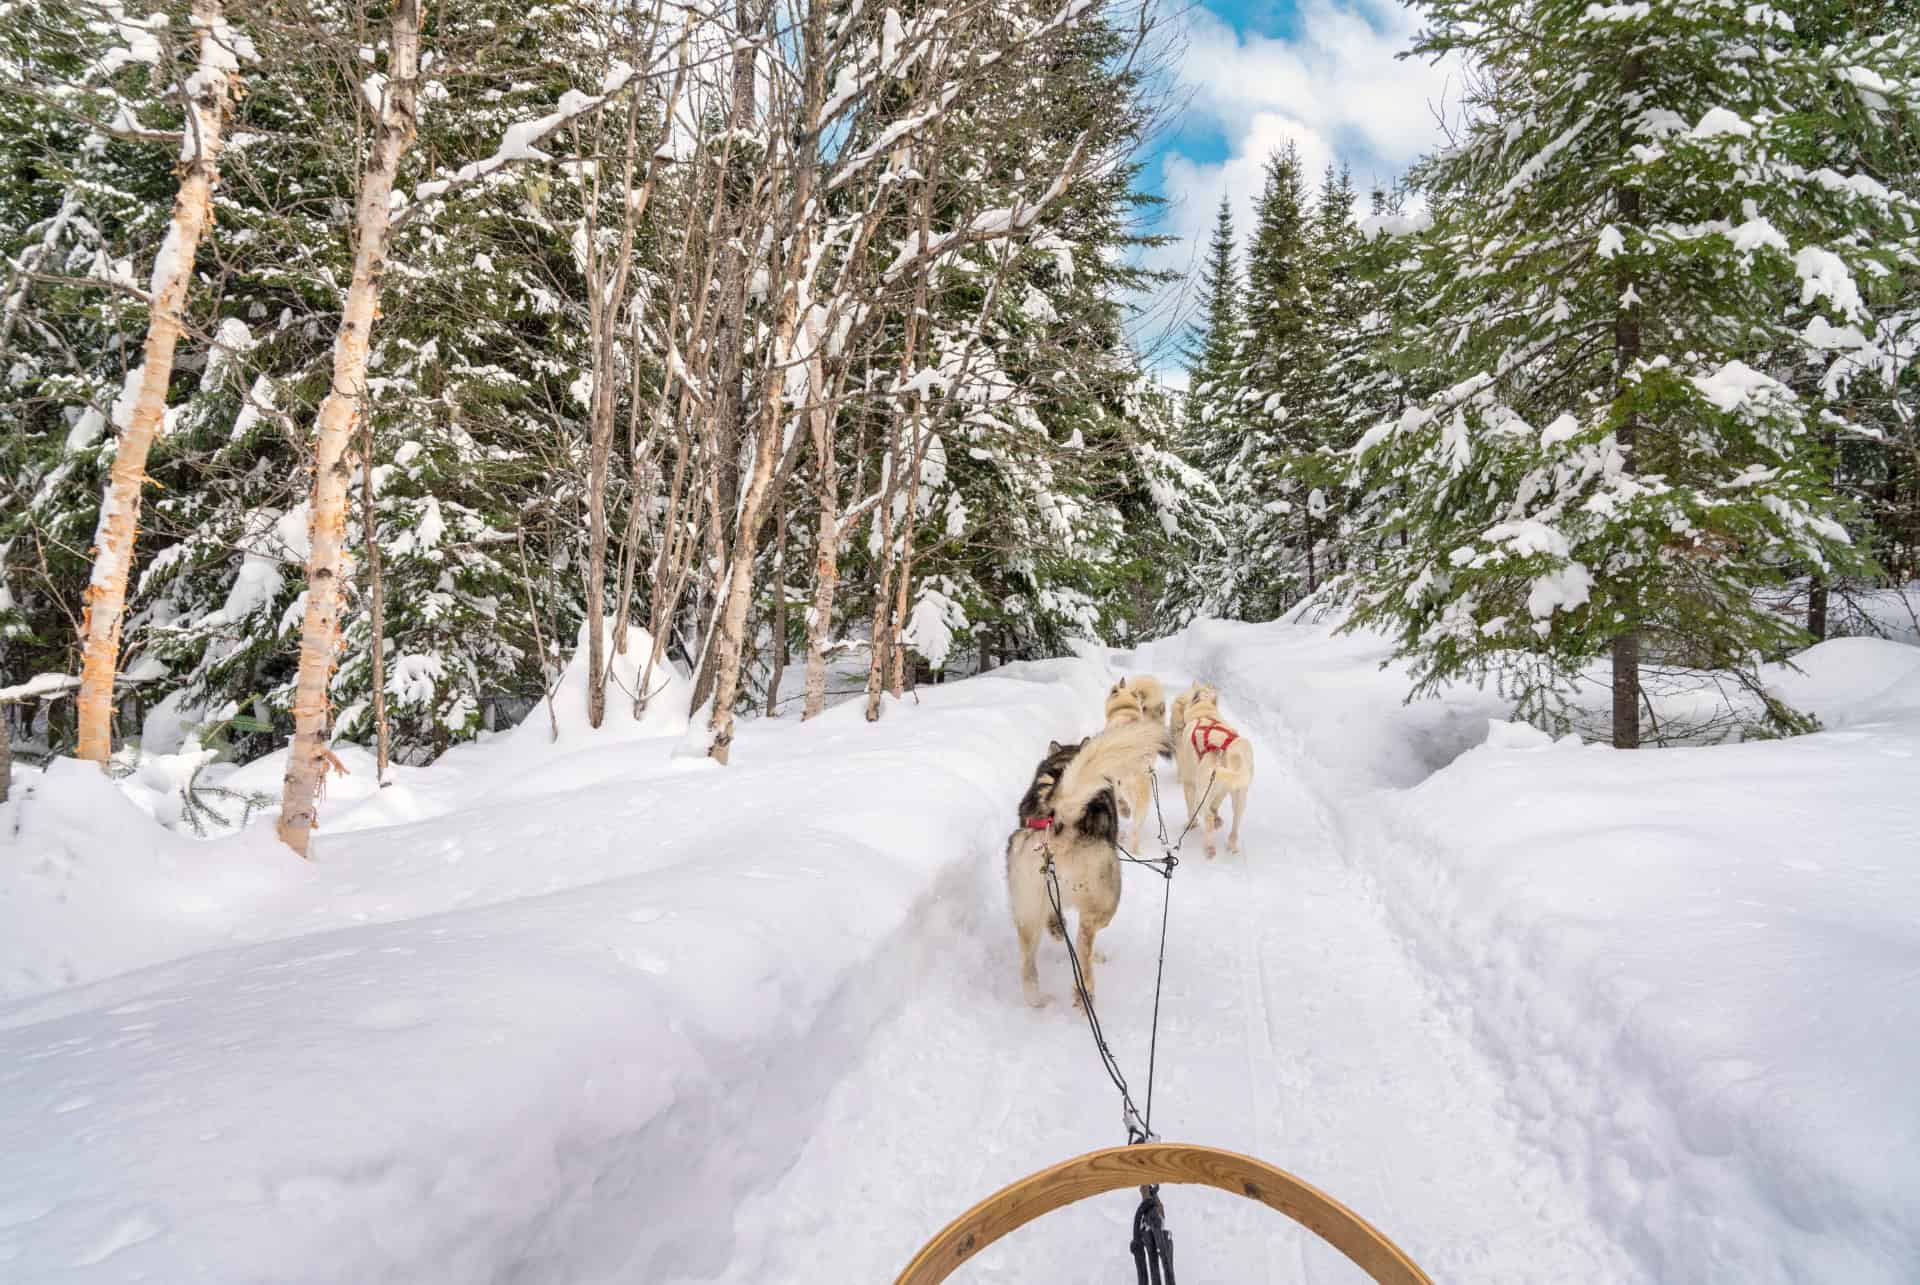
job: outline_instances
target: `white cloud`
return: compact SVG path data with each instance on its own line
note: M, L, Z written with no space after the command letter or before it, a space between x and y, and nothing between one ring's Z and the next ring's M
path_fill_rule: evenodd
M1161 230L1178 239L1146 257L1147 265L1187 274L1199 266L1222 194L1230 199L1237 231L1245 241L1269 153L1290 141L1299 149L1306 175L1315 187L1328 162L1350 164L1363 201L1373 183L1388 183L1443 138L1435 113L1457 108L1458 78L1453 66L1395 57L1411 46L1418 24L1412 12L1390 0L1305 0L1298 12L1298 35L1292 39L1239 33L1208 9L1190 10L1181 78L1192 92L1182 132L1216 131L1227 139L1228 157L1203 164L1171 150L1162 159L1161 190L1167 200ZM1178 283L1153 304L1142 328L1141 343L1153 343L1174 313ZM1175 359L1163 342L1152 355L1159 363Z

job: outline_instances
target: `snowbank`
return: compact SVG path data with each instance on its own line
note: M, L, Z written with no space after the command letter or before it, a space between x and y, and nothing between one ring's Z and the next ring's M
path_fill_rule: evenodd
M475 747L373 796L342 820L324 810L313 864L293 862L254 831L199 843L164 832L86 764L57 763L23 801L0 806L0 833L18 836L0 860L0 974L17 998L0 1006L0 1269L6 1280L438 1281L654 1279L713 1271L730 1251L731 1209L787 1166L862 1036L926 966L924 923L960 884L994 865L1024 780L1047 739L1091 730L1109 677L1096 665L1065 661L924 690L871 727L850 707L812 721L743 725L730 770L674 758L670 726L643 722L631 735L527 745L520 734Z
M1604 1218L1637 1231L1632 1246L1660 1280L1908 1282L1920 1257L1920 1092L1920 989L1913 984L1920 951L1920 800L1913 784L1920 729L1912 720L1896 731L1824 734L1792 742L1630 755L1609 750L1478 750L1416 790L1403 808L1400 841L1378 864L1404 928L1493 1044L1529 1071L1516 1103L1543 1143L1589 1174Z
M600 729L590 727L585 713L588 682L587 626L583 621L572 656L552 694L550 718L548 703L539 704L523 721L504 735L508 744L521 751L549 746L571 749L617 741L679 735L687 729L691 681L682 668L663 655L648 674L653 639L645 627L628 625L624 649L615 650L614 623L606 620L603 651L609 668L606 714ZM644 693L647 702L637 718L634 712L638 698Z
M58 758L43 772L15 771L12 800L0 807L0 1004L228 943L237 927L289 887L291 859L274 853L266 841L206 844L168 832L93 763ZM0 1006L0 1024L7 1023L9 1010Z
M1375 654L1360 640L1329 640L1313 625L1209 626L1195 638L1198 667L1285 712L1353 863L1370 873L1407 943L1486 1050L1512 1067L1512 1110L1528 1135L1589 1187L1596 1212L1658 1281L1911 1283L1920 1250L1920 1016L1920 649L1873 639L1834 639L1770 674L1770 686L1833 730L1793 740L1633 753L1563 742L1495 720L1490 738L1462 726L1478 698L1455 694L1425 712L1385 710ZM1409 790L1408 772L1469 740L1482 742Z
M1528 1137L1589 1189L1596 1216L1657 1281L1911 1283L1920 1248L1920 968L1920 648L1863 637L1824 642L1765 675L1773 692L1820 719L1827 732L1783 741L1624 753L1503 722L1498 702L1468 690L1395 709L1407 687L1381 639L1333 638L1324 624L1206 624L1148 650L1161 665L1189 668L1283 715L1320 806L1457 1017L1509 1072L1513 1115Z

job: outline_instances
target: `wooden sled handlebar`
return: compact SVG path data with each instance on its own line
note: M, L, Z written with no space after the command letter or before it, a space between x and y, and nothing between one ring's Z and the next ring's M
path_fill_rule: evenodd
M1382 1233L1338 1201L1292 1175L1256 1159L1215 1148L1183 1144L1146 1143L1094 1151L1016 1181L967 1210L931 1239L898 1277L895 1285L937 1285L977 1252L1038 1217L1091 1196L1128 1187L1159 1183L1205 1185L1258 1201L1307 1228L1351 1260L1380 1285L1432 1285L1431 1279Z

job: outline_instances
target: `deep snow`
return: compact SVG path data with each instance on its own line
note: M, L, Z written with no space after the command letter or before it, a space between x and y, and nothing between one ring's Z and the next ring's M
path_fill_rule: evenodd
M1098 658L1019 666L921 691L869 727L851 703L804 727L791 719L745 725L726 771L696 757L683 719L663 711L597 736L570 722L552 744L545 715L378 790L338 781L309 867L276 849L267 824L205 843L171 834L87 765L18 773L0 824L0 1272L6 1281L807 1281L888 1279L939 1225L998 1184L1121 1137L1118 1103L1067 1000L1064 951L1042 953L1048 1010L1020 1004L998 854L1028 772L1047 739L1092 730L1112 668ZM1244 860L1189 857L1174 879L1155 1113L1159 1133L1255 1152L1316 1182L1375 1221L1442 1281L1913 1281L1920 1260L1920 1002L1919 649L1854 639L1825 644L1775 680L1832 729L1800 740L1631 755L1545 743L1477 691L1406 707L1380 643L1307 624L1202 625L1114 663L1217 681L1260 754ZM1182 1280L1356 1280L1345 1262L1266 1210L1213 1192L1168 1191ZM1043 1220L983 1254L958 1280L1126 1278L1127 1197L1115 1194ZM1103 1019L1140 1091L1161 881L1133 869L1102 973Z

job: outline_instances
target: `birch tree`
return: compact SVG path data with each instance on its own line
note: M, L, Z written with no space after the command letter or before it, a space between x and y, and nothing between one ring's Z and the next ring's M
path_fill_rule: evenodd
M212 195L219 178L219 158L231 107L238 94L240 61L245 45L225 21L219 0L195 0L191 14L197 49L196 69L180 88L187 109L180 147L180 183L169 230L156 258L148 294L149 320L140 365L131 370L111 416L121 433L96 533L94 568L84 599L81 687L78 698L78 757L104 763L110 755L114 692L129 571L133 560L149 451L167 409L167 395L198 247L213 215Z
M379 112L360 184L355 218L353 271L335 339L330 384L315 418L313 480L309 501L307 590L293 707L295 727L276 832L298 855L307 856L324 776L335 760L328 745L332 708L329 686L336 661L346 525L346 495L352 471L349 455L356 418L361 412L370 342L391 229L392 195L400 161L415 135L420 49L419 0L394 0L390 21L386 72L379 92Z

